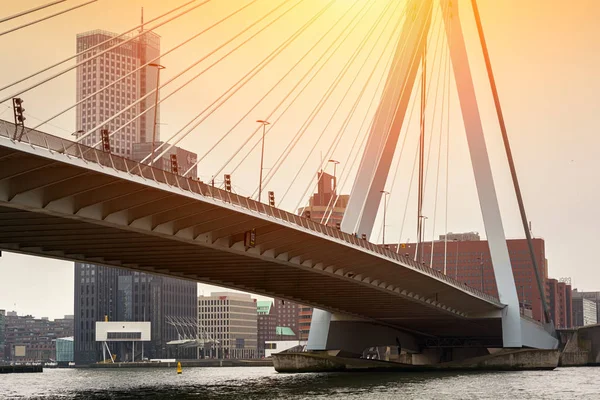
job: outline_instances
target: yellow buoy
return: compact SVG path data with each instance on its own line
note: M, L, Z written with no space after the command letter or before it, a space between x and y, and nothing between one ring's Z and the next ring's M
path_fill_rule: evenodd
M177 365L177 374L182 374L182 367L180 362L178 362Z

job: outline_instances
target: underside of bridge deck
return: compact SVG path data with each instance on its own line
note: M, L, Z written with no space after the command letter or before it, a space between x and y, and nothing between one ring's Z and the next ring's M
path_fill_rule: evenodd
M221 194L216 198L182 188L179 177L166 177L166 183L150 181L141 172L137 175L19 143L11 143L16 149L0 145L0 248L21 253L120 267L174 276L286 299L396 327L428 337L468 337L501 343L501 304L439 274L401 259L397 255L328 228L315 227L297 216L264 206L240 196L230 195L225 201L221 190L211 189ZM255 229L256 241L251 247L244 243L244 232ZM239 199L243 199L250 208L241 206Z

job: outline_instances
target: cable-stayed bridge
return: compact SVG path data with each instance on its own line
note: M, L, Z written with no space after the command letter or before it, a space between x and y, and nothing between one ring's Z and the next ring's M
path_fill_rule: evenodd
M425 338L468 338L491 347L502 346L501 314L505 305L490 296L390 250L330 227L207 184L41 132L29 131L26 140L17 142L0 133L0 202L0 246L4 249L26 254L129 268L147 272L171 275L292 300L416 334ZM255 243L250 247L244 234L254 228L256 236ZM1 133L12 129L12 124L2 120Z
M77 57L77 63L0 99L0 103L13 99L15 123L0 120L0 248L21 253L107 265L176 276L300 302L319 308L314 314L308 348L312 350L341 349L359 353L368 346L398 343L415 353L450 342L456 347L554 349L558 345L549 319L544 325L521 316L471 72L459 17L458 1L429 1L384 2L347 61L275 162L272 170L262 179L265 136L290 108L376 3L356 0L300 58L188 171L166 171L154 165L174 146L186 138L273 60L281 59L284 50L337 4L335 0L325 3L309 20L160 146L139 163L111 152L120 132L214 66L304 2L281 1L239 33L168 80L139 98L92 124L89 129L74 132L75 142L45 133L39 128L56 118L87 103L144 67L158 67L157 61L254 4L253 0L176 46L113 81L92 90L74 104L32 127L25 127L20 96L144 35L144 24L119 35L85 49L76 55L3 87L2 92ZM494 272L500 299L496 299L420 263L371 242L383 195L396 178L395 160L402 155L420 89L419 137L415 162L418 169L417 235L422 242L424 233L423 210L429 157L425 144L429 130L439 129L437 181L440 175L443 130L448 141L451 74L456 85L477 191L492 257ZM306 151L295 147L321 113L327 122L300 166L293 166L294 176L283 197L288 195L324 136L338 123L339 127L318 167L322 169L341 144L353 141L345 133L356 128L357 134L346 159L357 171L342 171L341 178L354 180L347 210L339 229L286 211L254 200L293 155ZM207 157L267 99L308 55L319 55L303 76L292 78L295 84L268 115L255 130L214 175L231 172L233 159L241 157L235 171L258 146L262 146L259 186L251 196L243 196L190 177L191 170ZM475 2L473 6L523 222L526 218L496 88ZM200 64L202 71L159 101L158 91ZM180 12L153 26L150 31L210 2L189 1L160 17ZM363 102L364 119L351 128L357 110ZM437 65L437 84L428 84L428 71ZM364 71L376 48L389 56L387 63L381 54ZM340 110L349 100L352 105L344 120ZM433 67L427 64L429 47L434 47ZM320 42L332 32L334 38L328 46ZM441 116L436 114L437 100L441 100ZM210 64L210 56L226 52ZM298 205L314 185L310 182ZM154 96L154 104L139 107ZM332 30L341 21L342 29L337 33ZM117 128L109 132L105 127L117 123ZM367 76L361 88L358 78ZM371 92L371 102L362 96ZM346 91L337 89L345 81ZM335 105L324 112L326 103Z

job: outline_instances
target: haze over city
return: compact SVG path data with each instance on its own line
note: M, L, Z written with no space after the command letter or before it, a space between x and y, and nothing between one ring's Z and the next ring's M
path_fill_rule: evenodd
M389 367L398 370L469 367L475 369L558 370L565 382L591 372L565 372L564 366L589 365L595 349L580 348L586 340L594 341L600 316L600 274L593 262L600 218L599 101L600 2L581 0L568 5L545 1L433 0L181 0L176 2L155 0L30 0L3 4L0 14L0 47L5 55L0 75L0 365L58 363L61 367L176 360L192 367L213 367L209 360L261 360L251 368L273 366L278 373ZM54 355L62 345L72 353L59 364ZM546 398L558 393L549 384Z

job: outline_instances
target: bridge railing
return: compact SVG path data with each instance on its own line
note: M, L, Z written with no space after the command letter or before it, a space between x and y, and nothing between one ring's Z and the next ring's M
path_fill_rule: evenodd
M142 163L79 143L38 131L25 129L22 133L19 129L15 140L14 133L14 125L8 121L0 120L0 135L16 142L20 136L22 141L34 147L46 149L55 153L60 153L108 168L140 177L144 179L164 184L197 194L204 197L215 199L239 208L252 211L262 215L336 239L372 252L434 277L440 280L492 302L498 302L498 299L475 288L469 286L434 269L416 262L412 259L388 249L326 225L321 224L309 219L228 191L206 184L198 180L171 173L160 168Z

